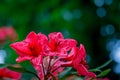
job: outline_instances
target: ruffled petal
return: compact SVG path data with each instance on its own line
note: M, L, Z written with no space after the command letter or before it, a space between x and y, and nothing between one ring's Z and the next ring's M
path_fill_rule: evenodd
M70 50L70 54L66 57L64 57L60 60L72 61L76 54L77 54L78 50L78 49L79 48L73 47L71 51Z
M12 49L13 48L17 53L18 51L18 55L22 56L25 55L31 55L32 54L29 48L29 44L25 42L17 42L15 43L14 43L10 45Z
M48 43L48 39L46 35L39 33L38 34L38 42L42 45L47 44Z
M28 45L32 47L35 46L37 44L38 40L37 34L36 33L32 31L32 32L29 33L24 41L30 44Z
M77 42L76 40L72 39L66 39L62 41L61 42L58 48L63 49L65 49L67 51L76 46Z
M64 39L64 38L61 32L52 32L54 33L50 33L48 36L51 41L54 40L56 42L58 42Z
M96 75L92 72L88 72L88 70L83 66L85 65L79 64L73 67L78 71L79 76L80 75L87 76L94 78L96 78Z
M86 51L83 44L80 44L79 52L82 57L85 58L86 56Z
M38 38L36 38L37 34L36 33L32 31L32 32L29 33L26 38L25 41L32 42L36 42L34 41Z
M33 58L29 56L21 56L16 59L17 62L21 62L27 60L31 60Z

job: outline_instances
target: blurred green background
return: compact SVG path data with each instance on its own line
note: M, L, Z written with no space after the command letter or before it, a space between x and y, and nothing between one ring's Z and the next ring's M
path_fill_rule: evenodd
M25 39L26 35L31 31L35 31L36 33L41 32L47 35L51 32L58 32L58 31L62 32L66 39L67 38L73 38L77 40L78 42L78 47L80 43L84 43L87 53L87 60L90 67L90 68L94 68L99 66L110 59L114 59L112 63L103 69L111 68L112 70L106 77L110 78L110 80L120 80L120 29L120 1L118 0L0 0L0 26L13 26L16 30L18 34L19 38L18 41ZM16 63L15 60L17 56L15 52L6 44L4 48L5 49L6 49L8 54L7 58L6 63ZM26 67L25 63L20 63Z

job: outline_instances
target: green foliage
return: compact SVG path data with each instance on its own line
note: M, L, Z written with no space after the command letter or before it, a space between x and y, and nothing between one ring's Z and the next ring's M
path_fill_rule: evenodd
M98 77L105 77L111 70L112 69L107 69L103 71L98 75L96 76Z
M66 77L68 74L68 72L69 74L72 69L73 68L67 68L67 69L63 71L63 72L59 74L59 78L62 80L62 79L66 78Z
M109 52L107 52L106 47L107 42L111 39L119 39L120 25L120 15L119 17L120 9L119 0L113 0L114 2L110 5L106 5L102 6L107 10L107 14L104 18L99 18L96 13L97 8L94 3L94 0L46 0L0 0L0 26L13 26L16 30L18 34L19 38L18 41L24 40L26 36L30 31L41 32L45 34L49 34L51 32L61 31L64 34L65 38L73 38L77 40L78 44L83 43L85 46L88 56L90 56L90 59L88 59L89 64L90 68L93 67L100 66L98 65L102 64L109 59ZM6 44L4 48L7 52L6 63L9 64L16 64L15 58L16 59L17 58L17 54L9 47L9 44ZM101 28L108 24L110 24L114 25L115 31L113 35L103 36L100 34ZM104 65L99 67L91 70L89 71L101 72L100 68L102 68L107 65L106 64ZM30 70L31 68L29 64L29 63L24 62L26 63L21 63L21 65ZM66 75L69 71L68 72L64 72L62 76ZM78 10L77 14L74 12ZM78 15L78 18L76 18L76 15ZM0 66L4 68L4 65ZM115 73L111 74L114 75L114 74Z
M102 65L94 69L90 69L89 71L97 72L97 71L101 72L100 68L101 69L105 67L111 63L113 61L111 60L108 61Z
M0 68L4 68L8 66L5 64L0 64Z
M33 72L26 69L22 67L14 67L13 65L1 64L0 63L0 68L7 68L13 71L20 72L22 75L22 73L26 73L31 74L35 76L39 79L39 78L36 73Z

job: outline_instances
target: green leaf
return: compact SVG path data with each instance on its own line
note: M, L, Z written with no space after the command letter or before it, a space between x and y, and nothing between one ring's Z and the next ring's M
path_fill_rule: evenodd
M3 68L7 66L7 64L0 64L0 68Z
M83 78L79 77L77 78L73 79L75 80L85 80Z
M69 74L74 75L78 75L78 73L76 72L72 72Z
M26 69L22 67L17 68L19 67L7 66L8 69L18 72L23 73L28 73L32 74L38 78L39 80L39 78L36 73L33 72Z
M97 69L91 69L88 71L93 72L103 72L101 70Z
M59 74L59 78L61 78L65 76L70 72L72 68L67 68L67 69L63 71L63 72Z
M102 65L96 68L97 69L99 70L100 69L105 67L113 61L111 60L108 61Z
M101 73L98 75L96 76L99 77L103 77L107 75L111 70L112 69L109 69L105 70Z
M32 74L38 78L39 80L39 78L36 73L33 72L26 69L22 67L15 67L11 65L5 64L0 64L0 68L7 68L13 71L19 72L22 73L28 73Z
M99 72L97 71L101 72L101 70L100 69L105 67L113 61L111 60L108 61L102 65L96 68L88 70L94 72Z
M21 67L19 68L11 66L7 66L8 69L12 70L17 72L24 73L28 72L26 69Z

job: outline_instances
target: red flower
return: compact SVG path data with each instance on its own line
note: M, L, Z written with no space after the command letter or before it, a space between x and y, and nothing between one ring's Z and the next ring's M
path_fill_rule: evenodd
M90 72L86 69L88 69L88 66L85 59L86 55L86 52L83 45L81 44L79 49L75 47L73 48L71 52L68 56L68 57L61 59L62 60L66 60L66 62L63 62L62 66L65 67L72 67L76 69L79 75L82 75L91 77L95 78L96 76L94 73Z
M7 40L15 41L17 38L17 34L15 30L11 27L1 27L0 30L0 43L3 43Z
M16 51L19 56L16 60L18 62L24 61L25 60L29 60L33 63L38 64L42 63L42 56L44 52L43 53L43 48L44 48L43 44L46 43L47 39L45 35L41 34L42 33L37 34L34 32L30 32L26 38L26 39L21 42L18 42L11 44L11 47Z
M64 39L63 35L61 34L63 33L57 32L52 32L54 33L51 33L47 36L49 37L48 48L48 52L49 54L47 55L54 56L66 56L67 55L67 51L69 51L72 47L76 46L77 42L73 39Z
M48 35L48 39L44 34L39 33L37 34L34 32L30 32L26 38L26 39L20 42L18 42L11 44L11 47L16 51L19 56L17 59L18 63L19 62L26 60L30 60L32 64L36 70L41 80L45 79L57 78L55 77L59 74L58 73L63 71L64 67L71 67L75 68L78 72L79 75L89 76L92 77L96 77L96 75L94 73L90 72L87 70L88 68L86 61L85 62L86 53L83 45L80 45L80 48L77 48L76 45L77 44L76 40L72 39L64 39L62 33L58 32L51 33ZM72 50L70 54L69 53L70 50Z
M16 80L20 80L21 74L17 72L9 70L10 69L4 68L0 68L0 79L9 78L13 80L13 79Z
M30 32L26 38L26 39L20 42L18 42L11 44L11 47L16 51L19 56L16 60L17 62L21 62L25 60L30 60L30 61L34 67L37 71L41 79L43 78L42 65L43 60L44 50L43 51L44 47L44 46L47 42L47 37L43 34L39 33L37 34L34 32Z

